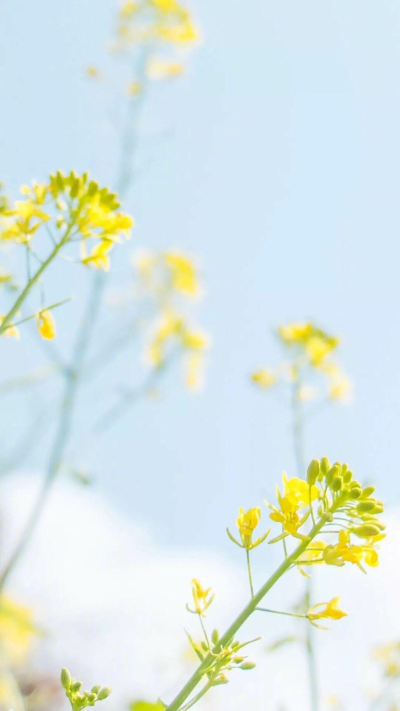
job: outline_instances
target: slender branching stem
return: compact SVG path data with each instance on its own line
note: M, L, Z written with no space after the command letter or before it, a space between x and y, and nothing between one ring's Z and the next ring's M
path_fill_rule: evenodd
M312 529L309 534L309 540L300 542L296 549L285 559L273 574L255 594L248 604L243 609L221 637L219 641L212 650L205 658L174 699L168 706L166 711L178 711L201 680L213 659L213 655L217 654L221 649L229 644L239 630L258 607L260 603L269 591L289 569L307 548L309 541L313 539L319 532L325 523L325 519L320 519Z
M25 301L33 288L47 268L56 257L68 240L74 223L71 223L66 230L62 238L54 247L47 258L31 277L0 325L0 335L11 325L14 317L18 312L22 305Z

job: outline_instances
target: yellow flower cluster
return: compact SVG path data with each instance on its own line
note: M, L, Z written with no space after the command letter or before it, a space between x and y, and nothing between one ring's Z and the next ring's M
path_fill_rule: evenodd
M146 356L151 365L158 368L163 366L168 359L183 353L185 372L185 382L190 389L197 389L201 388L205 357L209 342L208 337L200 330L191 326L177 304L178 299L189 299L201 293L196 266L189 257L175 250L173 251L156 253L142 252L135 256L136 272L142 289L154 299L160 314L152 330Z
M117 34L118 40L115 49L120 51L128 49L133 44L148 42L159 42L169 45L188 47L198 40L199 35L190 13L183 4L175 0L127 0L121 5L118 18Z
M316 564L343 566L347 562L357 564L364 572L363 563L371 567L378 566L378 556L377 545L385 536L385 527L378 517L383 511L383 503L373 497L374 486L362 487L346 464L336 463L332 465L325 456L321 461L313 460L309 465L306 479L294 477L290 479L283 473L283 491L277 490L278 505L266 504L271 511L269 519L281 525L281 533L268 542L273 544L289 537L308 543L296 562L299 568ZM246 512L240 508L237 524L241 538L240 544L227 529L229 537L238 545L249 550L257 546L266 539L268 532L253 543L252 536L259 522L261 513L259 508L253 508ZM316 538L322 532L338 536L337 541L332 544ZM362 540L353 544L352 536ZM305 524L311 521L311 526L305 531Z
M71 241L79 240L81 245L81 260L84 265L109 270L109 253L115 244L130 236L133 221L130 216L119 211L120 205L115 194L104 188L100 188L96 182L89 179L88 173L78 176L72 172L65 176L59 171L50 177L47 183L21 187L21 191L25 199L15 202L14 207L4 210L3 214L7 219L0 234L2 240L25 244L31 243L32 238L43 224L48 223L48 229L53 221L60 241L56 241L59 247ZM88 252L88 243L94 243L94 247Z
M283 381L299 383L297 397L301 400L307 400L314 397L314 388L300 383L300 379L303 373L307 376L311 371L322 374L328 379L329 397L334 400L345 402L349 397L351 389L350 382L337 364L331 358L332 354L337 348L340 342L338 338L308 322L309 323L292 323L280 326L277 330L279 340L291 356L290 364L282 364L275 369L265 368L255 371L252 375L253 382L263 389L267 389Z

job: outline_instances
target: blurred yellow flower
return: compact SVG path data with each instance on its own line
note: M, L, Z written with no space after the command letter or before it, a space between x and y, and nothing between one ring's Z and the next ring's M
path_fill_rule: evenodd
M18 328L14 325L10 324L4 331L1 335L4 337L12 337L18 339L19 339L20 336ZM0 324L3 322L6 317L3 313L0 316Z
M194 611L187 605L188 611L198 614L202 616L208 607L210 606L214 599L215 595L211 593L211 588L206 589L202 587L200 583L197 578L196 578L191 581L192 587L192 594L194 606Z
M4 594L0 599L0 646L11 666L18 665L24 662L30 649L35 637L39 633L34 626L32 612L28 607L21 605Z
M274 373L272 369L266 368L257 371L252 374L252 381L254 382L262 388L267 389L274 385L277 381L276 375Z
M56 334L56 327L54 318L51 312L47 310L44 310L37 313L36 316L38 330L43 339L47 340L51 340L55 338Z

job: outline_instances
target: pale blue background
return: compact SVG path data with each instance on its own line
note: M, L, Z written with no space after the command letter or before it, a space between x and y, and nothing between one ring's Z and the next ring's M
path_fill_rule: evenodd
M227 521L232 524L238 505L252 506L271 493L282 469L294 474L287 406L251 387L248 376L254 367L278 361L279 354L270 330L284 320L311 318L344 338L340 360L355 382L355 403L348 408L333 407L314 422L308 433L307 454L348 461L359 477L378 479L382 498L398 502L399 362L399 180L400 70L399 3L380 0L287 0L266 3L260 0L204 0L193 5L202 28L205 43L188 57L188 75L174 84L155 89L143 115L142 175L124 205L138 219L133 244L151 248L175 246L200 256L206 284L206 298L198 310L197 320L213 335L205 391L193 397L182 388L180 372L170 373L161 401L141 404L98 441L88 440L85 454L101 489L127 513L150 524L160 539L172 543L211 543L227 552L224 530ZM109 123L111 100L106 86L87 83L82 69L89 64L112 67L103 50L113 25L113 0L78 0L65 2L2 0L0 12L0 174L11 190L56 168L88 170L100 180L111 184L115 174L115 139ZM49 303L74 293L77 300L57 316L62 350L68 350L88 278L86 271L64 267L46 283ZM135 380L137 353L132 351L102 375L101 390L89 389L77 422L77 435L95 411L103 411L116 384ZM4 343L1 369L4 378L47 362L26 333L20 343ZM24 406L20 398L3 398L3 447L12 429L17 436ZM45 438L31 463L42 467L49 441ZM116 259L114 277L120 273L131 246ZM42 393L30 405L40 409Z

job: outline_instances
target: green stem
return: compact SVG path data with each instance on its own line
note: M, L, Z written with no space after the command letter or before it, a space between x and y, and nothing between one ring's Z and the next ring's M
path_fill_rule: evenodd
M305 619L308 619L308 616L304 614L300 614L282 611L272 610L273 609L263 608L257 607L256 610L259 611L275 614L283 615L288 616Z
M211 687L212 687L214 679L214 675L211 680L207 682L201 691L192 699L184 706L179 710L181 711L186 711L198 702L208 691Z
M0 325L0 335L4 332L11 323L13 318L18 311L41 276L46 269L56 257L68 240L71 231L74 223L71 223L59 243L57 243L52 251L47 258L41 265L35 273L30 279L10 310Z
M246 553L247 565L249 580L251 595L252 599L254 596L254 590L253 585L251 568L250 557L250 553L248 549L246 547Z
M199 618L202 629L205 639L207 645L209 650L211 649L210 643L209 640L202 617L202 616L199 612Z
M1 591L24 552L36 528L59 470L67 446L72 424L72 418L79 380L87 348L100 304L97 291L102 287L103 274L95 274L95 287L92 292L78 336L72 360L72 365L67 371L65 388L57 430L45 477L37 499L17 544L0 576L0 591Z
M288 570L290 567L307 548L309 541L302 541L292 553L288 556L243 609L219 640L218 644L212 649L213 654L217 654L222 647L228 646L234 636L256 609L261 601L269 591ZM167 708L166 711L178 711L191 693L201 680L207 668L213 660L211 652L205 658L181 690ZM309 533L310 541L317 535L324 524L323 518L313 528Z
M303 478L305 473L306 463L304 452L304 423L303 410L299 396L302 384L299 372L297 372L297 377L293 383L292 388L292 423L293 443L298 477ZM305 642L307 659L310 693L311 711L318 711L319 704L318 681L314 645L314 630L310 624L307 630L306 642ZM306 599L308 602L307 610L311 607L311 580L309 577L306 584ZM315 524L311 498L311 486L310 488L310 506L313 523Z

